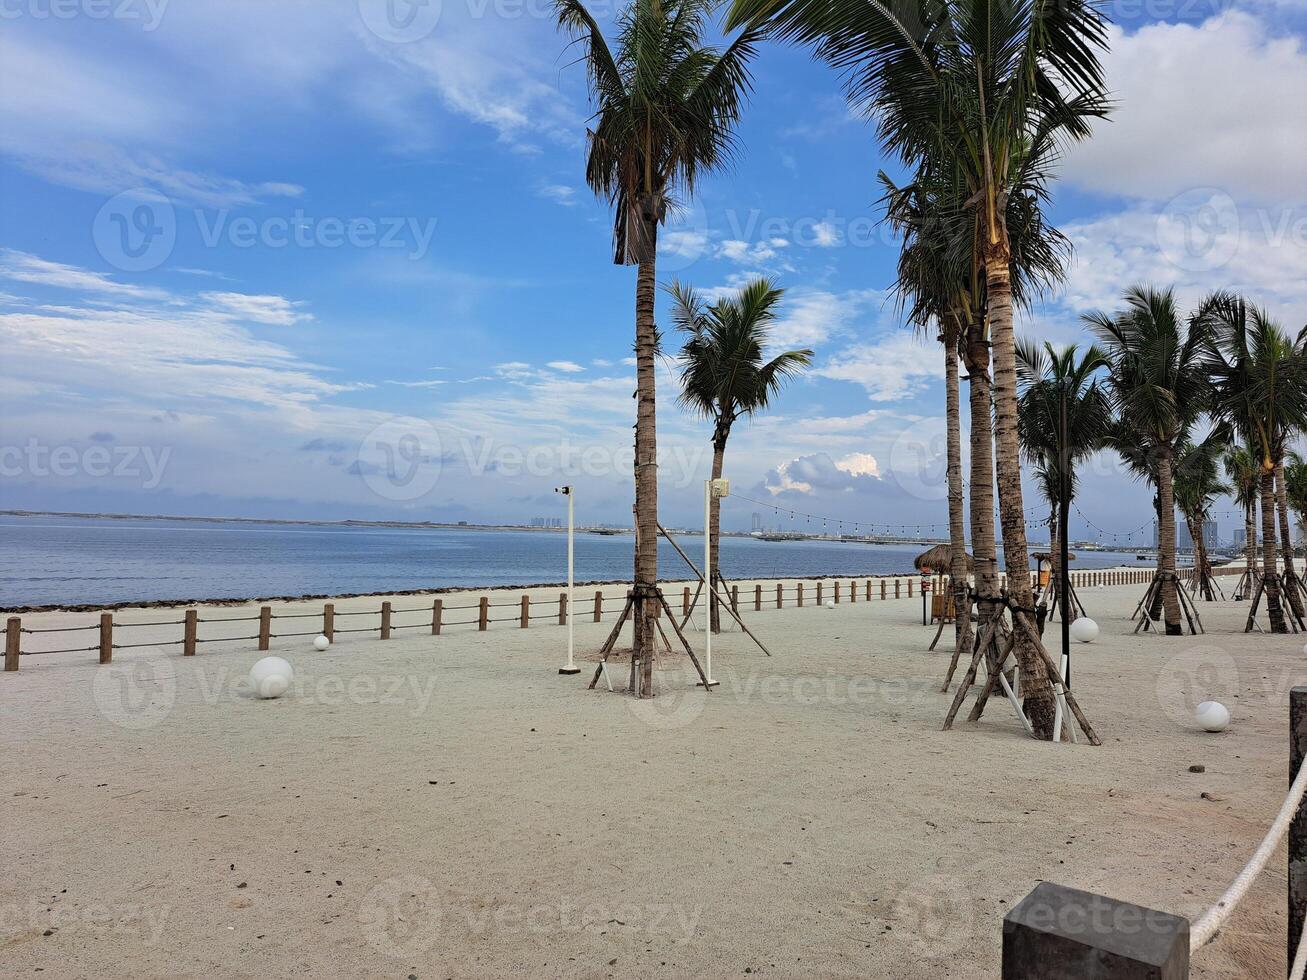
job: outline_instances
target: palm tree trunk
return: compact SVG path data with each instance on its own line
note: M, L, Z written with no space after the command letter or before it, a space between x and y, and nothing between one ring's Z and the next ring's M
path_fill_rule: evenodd
M1257 536L1255 510L1256 505L1254 500L1245 509L1245 553L1247 580L1247 586L1244 592L1245 598L1251 595L1256 566Z
M1283 459L1277 460L1274 472L1277 502L1281 552L1284 564L1284 579L1287 595L1287 601L1296 619L1301 621L1305 614L1304 606L1297 585L1297 578L1294 560L1294 550L1290 526L1288 502Z
M955 651L971 649L971 620L967 594L966 529L965 525L964 492L961 469L960 403L957 335L947 330L943 338L944 342L946 375L946 438L948 503L951 555L949 572L955 610Z
M1017 391L1009 255L1006 248L998 248L987 255L985 264L988 305L993 344L996 453L996 473L1008 591L1019 610L1029 610L1033 604L1020 472L1020 449L1017 428ZM1017 627L1014 648L1020 668L1025 707L1036 736L1050 741L1054 733L1055 708L1052 688L1042 658L1031 636Z
M720 498L710 495L710 511L709 534L710 562L709 581L711 585L708 596L710 628L715 633L720 633L720 614L717 595L717 588L720 577L719 568L720 522ZM715 480L720 479L723 471L724 454L728 433L724 432L715 432L713 441L714 451L711 478Z
M634 651L641 664L640 692L642 697L652 697L652 665L655 639L653 618L656 614L657 560L658 534L655 389L655 355L657 342L655 317L657 221L646 215L647 252L638 267L636 298L636 329L637 409L635 451L635 511L636 525L635 588L637 598Z
M1049 587L1055 603L1060 603L1062 599L1060 595L1061 582L1060 571L1060 532L1057 505L1053 504L1050 515L1049 525L1049 551L1050 559L1049 563L1050 573ZM1065 616L1065 607L1061 608Z
M977 635L983 635L988 625L1000 612L999 602L1001 591L997 560L994 519L994 488L992 413L989 345L985 337L983 323L969 325L967 340L967 361L970 415L970 517L977 595Z
M1275 505L1274 467L1263 467L1260 480L1262 537L1262 560L1263 586L1272 633L1281 634L1289 632L1281 603L1280 586L1277 570Z
M1161 592L1166 635L1182 635L1181 615L1175 575L1176 569L1176 537L1172 450L1170 446L1164 446L1158 450L1157 466L1159 534L1158 548L1159 554L1159 569L1164 573Z

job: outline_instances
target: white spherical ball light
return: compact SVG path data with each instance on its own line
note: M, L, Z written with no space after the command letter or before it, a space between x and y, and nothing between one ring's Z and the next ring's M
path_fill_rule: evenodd
M313 641L314 648L319 651L324 651L328 649L331 643L330 639L324 635L318 635Z
M1088 617L1081 616L1070 624L1069 631L1071 638L1079 642L1086 643L1093 642L1098 636L1100 631L1096 622Z
M1231 718L1229 710L1220 702L1212 701L1205 701L1199 704L1195 712L1195 720L1205 731L1215 733L1224 731L1228 726Z
M293 681L294 673L291 664L283 658L273 656L263 658L256 662L249 672L249 681L255 696L264 699L278 698L289 689Z
M834 600L827 600L825 604L827 609L834 609L836 604L835 604Z

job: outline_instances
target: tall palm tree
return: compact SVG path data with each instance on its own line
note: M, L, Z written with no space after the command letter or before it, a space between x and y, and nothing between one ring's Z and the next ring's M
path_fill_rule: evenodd
M1097 374L1108 365L1102 350L1092 345L1080 355L1076 344L1059 351L1046 341L1042 346L1027 340L1017 342L1016 353L1020 394L1018 404L1018 432L1024 454L1036 467L1037 481L1050 507L1050 550L1055 593L1060 587L1060 537L1068 530L1059 526L1059 512L1064 478L1071 499L1077 489L1076 465L1103 447L1114 422L1110 401ZM1064 616L1075 617L1075 611L1065 597L1059 596ZM1063 396L1066 401L1066 442L1063 446L1061 418ZM1064 448L1069 470L1063 474Z
M1283 459L1288 434L1307 427L1307 362L1300 348L1267 313L1232 293L1216 293L1205 300L1198 315L1211 334L1207 364L1215 394L1214 410L1246 438L1258 462L1263 554L1263 585L1272 632L1284 633L1289 630L1283 611L1276 555L1276 471ZM1285 552L1287 582L1296 600L1297 580L1292 568L1292 542Z
M1224 427L1219 426L1198 443L1186 438L1177 448L1175 464L1174 493L1176 504L1186 523L1194 549L1194 579L1195 591L1208 601L1215 601L1210 564L1208 560L1204 531L1208 518L1211 504L1216 497L1233 492L1232 488L1220 480L1220 468L1223 449L1228 445L1229 433Z
M1297 452L1290 452L1285 466L1285 484L1288 506L1295 512L1298 522L1299 542L1303 542L1307 534L1307 462Z
M634 465L636 526L634 651L641 663L640 694L652 697L653 626L650 620L657 608L657 496L655 383L656 324L655 319L657 233L678 195L691 196L701 176L728 163L734 144L734 132L750 82L747 68L761 32L746 29L721 52L706 43L713 0L635 0L617 16L616 48L611 48L593 17L580 0L555 0L558 24L581 44L595 114L588 132L587 184L614 207L614 264L637 266L635 333L637 400Z
M815 46L817 56L845 72L849 97L875 123L883 146L911 166L941 175L961 190L945 203L964 217L971 232L954 240L952 262L978 270L985 283L987 319L992 348L997 480L1009 588L1019 609L1032 605L1017 434L1015 356L1013 326L1013 268L1022 261L1008 223L1013 205L1038 214L1045 202L1051 166L1067 142L1089 137L1091 120L1107 113L1099 54L1107 40L1106 24L1092 0L996 6L988 0L937 0L896 6L857 0L734 0L728 24L772 24L779 36ZM1052 738L1054 715L1052 692L1037 648L1020 628L1016 647L1031 722L1038 737Z
M1250 596L1255 585L1256 573L1257 538L1256 514L1260 491L1260 464L1251 450L1245 445L1234 445L1227 450L1222 460L1235 502L1243 509L1245 520L1245 571L1240 588L1235 591L1246 597ZM1302 475L1307 479L1307 471ZM1302 488L1307 492L1307 485Z
M669 290L673 298L672 322L687 335L681 354L681 405L713 423L713 446L712 479L722 476L724 455L732 426L741 416L750 416L766 408L785 383L811 364L812 349L788 350L764 360L768 345L768 330L784 291L767 279L758 278L745 285L737 294L707 306L695 290L676 281ZM720 632L718 607L720 500L714 496L710 500L709 544L710 554L709 583L710 629Z
M1200 320L1187 321L1178 310L1173 290L1138 285L1125 291L1125 309L1111 315L1097 311L1083 317L1102 345L1110 363L1108 391L1123 426L1154 479L1158 497L1159 569L1163 576L1161 592L1166 634L1182 635L1181 614L1176 582L1176 539L1174 485L1174 462L1176 446L1207 407L1208 384L1203 357L1205 334Z

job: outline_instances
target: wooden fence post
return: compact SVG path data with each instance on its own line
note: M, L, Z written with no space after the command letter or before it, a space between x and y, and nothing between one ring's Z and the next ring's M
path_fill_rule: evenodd
M270 646L271 618L271 607L267 606L260 607L259 620L258 651L267 651Z
M884 601L887 597L887 584L883 577L880 581L880 599Z
M776 609L783 609L783 584L778 582L776 586Z
M561 592L559 598L559 606L558 625L563 626L567 624L568 608L568 596L566 592Z
M762 608L762 586L759 584L755 584L755 612L760 612Z
M601 621L603 596L601 591L596 591L594 599L593 622L597 623Z
M489 613L489 602L488 597L482 596L479 601L478 626L478 631L486 631L488 627Z
M19 662L21 639L21 617L8 617L6 625L5 661L4 668L6 672L18 671L19 667Z
M894 597L897 599L901 597L901 583L899 579L895 579L894 586Z
M520 603L520 628L524 629L528 628L530 603L529 595L524 594L521 598Z
M323 634L329 641L334 642L334 604L330 603L325 603L323 613Z
M796 585L797 593L797 606L802 609L803 605L803 583L801 582Z
M872 580L867 578L865 586L865 601L872 601Z
M816 605L821 606L823 602L823 583L819 580L816 584Z
M380 621L380 639L385 640L390 639L391 633L392 605L390 601L383 601L381 606Z
M198 628L198 612L194 609L187 609L184 615L184 627L183 656L194 656L196 651Z
M101 613L99 628L99 664L110 664L112 660L112 643L113 621L112 613Z
M857 599L857 585L856 581L851 581L849 590L850 600L851 603L856 603Z
M738 613L739 603L739 586L732 586L731 593L731 608Z
M907 579L907 595L908 599L913 597L913 592L914 582L912 578Z
M432 609L432 621L431 625L432 631L432 635L437 635L441 634L443 613L443 601L440 599L434 599Z

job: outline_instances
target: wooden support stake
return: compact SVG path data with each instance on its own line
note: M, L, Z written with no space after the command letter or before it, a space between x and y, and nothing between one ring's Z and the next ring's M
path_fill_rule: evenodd
M434 599L432 609L432 624L431 622L432 635L439 635L442 629L443 607L443 601L440 599Z
M258 651L266 651L270 649L271 619L271 607L267 606L260 607L259 620Z
M897 578L894 583L894 588L895 598L897 599L901 597L901 583Z
M568 607L568 596L566 592L561 592L559 598L559 606L558 625L563 626L567 625Z
M482 596L479 601L478 622L478 631L486 631L488 627L489 613L489 600L487 596Z
M325 603L323 613L323 634L329 641L334 642L334 604L330 603Z
M760 612L762 608L762 586L758 583L755 587L755 596L754 598L755 612Z
M381 608L380 619L380 639L385 640L390 639L391 631L392 605L390 601L383 601Z
M782 583L777 583L776 588L776 609L783 609L783 587Z
M803 583L797 583L797 606L802 609L803 606Z
M194 609L187 609L184 615L184 625L183 656L194 656L196 652L198 628L198 612Z
M689 617L690 607L690 590L688 586L683 587L682 602L682 617Z
M885 580L881 578L880 583L880 599L884 601L887 597L887 584Z
M593 622L597 623L601 621L603 596L601 591L596 591L594 599Z
M4 670L8 672L18 671L19 667L19 662L21 642L21 617L8 617L6 625L5 661Z
M530 600L528 595L522 595L520 602L520 629L528 629L529 621Z
M823 597L823 583L819 580L816 584L816 602L819 607L822 605Z
M112 643L113 621L112 613L101 613L99 629L99 664L110 664L112 660Z

